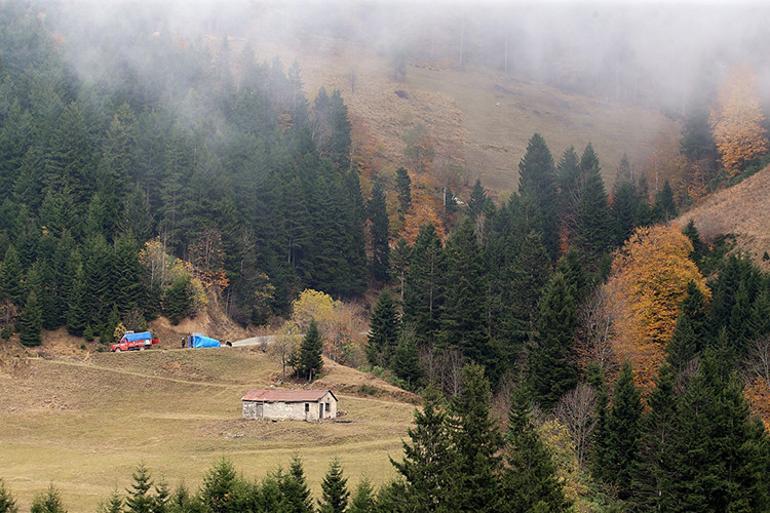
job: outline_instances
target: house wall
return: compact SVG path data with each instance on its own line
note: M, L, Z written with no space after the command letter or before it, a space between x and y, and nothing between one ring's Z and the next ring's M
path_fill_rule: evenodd
M242 412L243 418L254 419L298 420L319 421L320 404L324 402L324 419L334 419L337 415L337 402L331 393L326 393L319 402L306 402L289 403L283 402L263 403L255 401L242 401ZM305 411L305 404L308 404L308 412Z
M265 403L263 417L268 419L291 420L306 420L305 407L305 403L295 403L275 402L273 403ZM310 403L310 418L318 418L318 403Z
M324 418L334 419L337 415L337 404L338 402L330 392L328 392L321 398L321 402L328 404L328 408L325 407L325 413Z
M262 417L263 413L263 404L253 401L242 401L242 412L243 418L252 419L257 419Z

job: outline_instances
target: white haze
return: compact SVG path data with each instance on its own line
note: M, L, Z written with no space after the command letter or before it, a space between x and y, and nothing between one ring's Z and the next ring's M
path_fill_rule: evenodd
M156 1L106 2L65 1L50 4L55 14L45 21L71 43L71 56L81 73L93 72L95 66L93 48L106 38L113 42L112 52L140 67L145 56L136 53L136 41L156 33L194 41L202 37L235 38L248 41L259 54L261 43L282 44L318 53L316 38L378 52L385 57L401 52L409 62L436 62L442 65L506 72L506 42L508 74L523 79L537 81L585 94L655 106L676 115L684 112L687 106L710 96L723 76L734 64L750 64L759 76L764 98L770 98L770 3L721 4L692 2L675 4L644 2L602 3L445 2L327 1Z

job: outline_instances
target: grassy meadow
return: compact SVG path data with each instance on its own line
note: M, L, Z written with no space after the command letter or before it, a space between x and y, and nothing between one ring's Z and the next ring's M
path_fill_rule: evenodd
M194 351L151 351L119 354L93 353L81 358L53 359L19 359L0 367L0 406L3 421L0 430L0 475L18 498L22 511L27 509L34 495L52 483L61 489L70 513L94 512L100 500L117 487L120 491L128 485L133 467L144 461L158 477L162 475L173 485L182 482L195 488L204 472L220 457L230 458L245 476L257 478L290 460L295 453L303 458L311 485L317 489L330 459L338 456L354 484L362 474L379 483L394 476L387 456L399 457L402 440L415 408L408 395L383 382L329 362L328 371L318 386L328 386L339 392L341 410L349 423L322 423L251 421L241 419L240 397L247 388L267 386L280 378L280 368L257 349L219 349ZM376 397L359 394L361 384L367 384L366 391L376 391Z

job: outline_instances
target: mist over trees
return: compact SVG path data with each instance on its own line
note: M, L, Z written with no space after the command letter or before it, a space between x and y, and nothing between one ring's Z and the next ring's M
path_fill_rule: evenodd
M739 179L764 161L768 148L761 106L764 76L727 83L713 112L703 105L682 110L683 132L678 146L689 167L681 191L664 178L653 191L625 158L620 162L612 188L606 186L600 158L591 143L553 155L544 136L534 133L518 166L520 190L500 199L479 180L462 192L442 188L442 218L412 217L412 234L392 230L406 221L427 186L419 179L434 156L419 123L402 135L412 169L382 170L362 177L352 154L352 122L340 91L322 89L310 100L297 65L257 61L248 40L227 35L252 30L238 16L249 4L230 6L206 21L177 3L163 16L141 6L119 26L112 5L91 11L80 21L62 5L10 2L0 5L0 307L3 339L18 333L21 345L40 346L45 331L65 327L71 335L106 343L127 329L143 328L161 314L176 325L217 300L231 318L246 326L298 313L302 302L322 301L330 312L339 299L373 298L366 350L368 370L424 397L394 465L397 478L376 489L366 483L350 491L342 464L332 461L318 497L320 511L561 512L587 502L586 511L765 512L770 508L770 443L763 424L753 416L745 384L767 384L767 339L770 333L770 276L722 241L706 245L695 226L666 225L686 206L723 180ZM458 69L485 66L504 70L585 92L600 83L597 93L667 107L688 99L690 93L643 71L649 57L612 32L596 58L572 61L554 39L542 45L519 25L487 25L499 8L492 5L461 21L439 15L433 30L419 33L421 17L404 26L408 37L393 60L398 80L408 80L408 66L441 44L430 59L452 58ZM268 511L311 512L317 509L299 458L257 482L247 482L224 460L209 471L197 493L153 482L146 467L138 467L130 489L107 498L106 509L115 513ZM300 380L310 382L324 373L322 320L309 315L295 323L303 341L273 346L274 356ZM370 43L384 53L392 51L381 6L351 14L384 29ZM324 14L311 32L360 39L359 24L336 26L333 14ZM34 511L63 512L60 494L52 487L35 501ZM589 9L574 20L587 20L581 50L607 11ZM0 513L17 513L14 498L0 481ZM307 37L309 18L292 19L291 36ZM263 23L292 17L289 7L262 17ZM550 72L535 65L555 54L561 58ZM637 63L622 73L614 67L625 59ZM547 8L537 20L562 20ZM67 33L56 32L57 23L72 23ZM612 345L620 330L627 346Z
M135 68L114 60L116 76L84 80L61 55L70 47L56 43L33 5L11 3L3 6L2 113L2 171L0 251L3 255L3 297L19 311L20 330L27 345L39 344L39 329L67 325L72 333L111 338L115 323L107 322L114 305L124 323L129 316L135 329L162 312L175 322L194 313L206 300L203 285L222 292L228 313L242 323L265 321L267 315L286 312L297 291L310 286L344 297L362 293L368 285L364 224L367 215L356 169L350 166L350 127L345 106L338 93L321 90L312 106L305 98L298 70L277 62L259 64L248 47L237 53L222 47L213 63L205 46L183 47L164 37L148 37L139 48L154 72L151 81L134 76ZM387 230L379 244L386 247L373 271L378 279L387 275ZM112 40L93 48L107 63ZM173 256L191 262L193 269L173 260ZM231 72L230 61L237 61L238 76Z

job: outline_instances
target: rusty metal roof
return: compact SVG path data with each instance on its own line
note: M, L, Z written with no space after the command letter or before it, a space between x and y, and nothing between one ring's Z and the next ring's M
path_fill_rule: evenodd
M329 392L335 399L337 399L331 390L327 389L317 390L305 390L301 389L297 390L277 389L254 389L246 392L241 401L274 402L313 402L318 401Z

